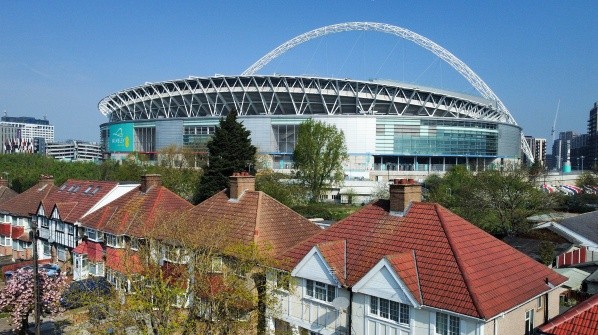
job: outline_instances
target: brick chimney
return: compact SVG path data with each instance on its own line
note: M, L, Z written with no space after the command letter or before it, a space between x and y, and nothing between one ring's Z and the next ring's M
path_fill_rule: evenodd
M8 187L8 180L1 177L0 178L0 187L3 186Z
M411 202L415 201L417 202L421 201L422 193L421 189L421 185L417 183L412 179L394 179L393 183L390 186L390 212L399 215L403 215L409 206Z
M147 174L142 176L141 175L141 180L140 191L146 193L150 188L154 187L158 187L162 186L161 179L161 175L159 174Z
M245 191L255 191L255 177L246 172L242 172L238 173L234 173L230 178L229 199L239 199Z

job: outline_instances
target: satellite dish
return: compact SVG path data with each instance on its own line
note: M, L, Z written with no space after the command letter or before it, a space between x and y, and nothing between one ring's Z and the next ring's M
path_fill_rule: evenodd
M340 297L336 297L332 302L332 305L338 310L345 310L349 305L349 299L345 297L339 296Z

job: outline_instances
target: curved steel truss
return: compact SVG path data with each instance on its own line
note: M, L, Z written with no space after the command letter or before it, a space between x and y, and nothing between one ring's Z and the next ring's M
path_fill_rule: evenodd
M349 31L374 31L392 34L413 42L430 51L446 62L464 77L483 97L496 102L504 123L517 124L515 120L506 107L498 97L482 79L462 61L444 48L427 38L407 29L387 24L371 22L348 22L322 27L302 34L282 44L264 56L242 73L242 75L253 75L272 60L294 47L312 39L334 33ZM522 133L521 138L522 149L529 160L533 162L533 155Z
M233 107L242 115L344 115L367 114L425 117L465 118L502 122L502 115L489 100L403 85L335 79L276 76L223 76L221 77L197 78L149 84L126 90L107 97L100 102L99 109L113 121L153 119L161 118L218 117Z

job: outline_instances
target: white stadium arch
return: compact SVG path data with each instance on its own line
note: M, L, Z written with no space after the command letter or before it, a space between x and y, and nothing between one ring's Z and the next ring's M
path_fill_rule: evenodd
M241 74L247 76L253 75L271 61L287 51L298 45L313 39L335 33L350 31L375 31L395 35L407 40L411 41L428 50L446 62L461 75L485 98L496 102L498 110L502 115L502 122L517 125L517 123L501 100L477 74L462 61L450 52L441 46L427 38L407 29L400 27L388 24L372 22L348 22L330 25L315 29L300 35L282 44L261 58ZM521 147L528 160L533 163L533 155L522 133L521 136Z

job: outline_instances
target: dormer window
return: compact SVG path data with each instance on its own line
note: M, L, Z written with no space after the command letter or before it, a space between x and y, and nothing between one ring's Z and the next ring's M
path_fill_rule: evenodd
M327 302L332 302L336 296L336 287L331 285L312 280L306 279L306 295L315 299Z

